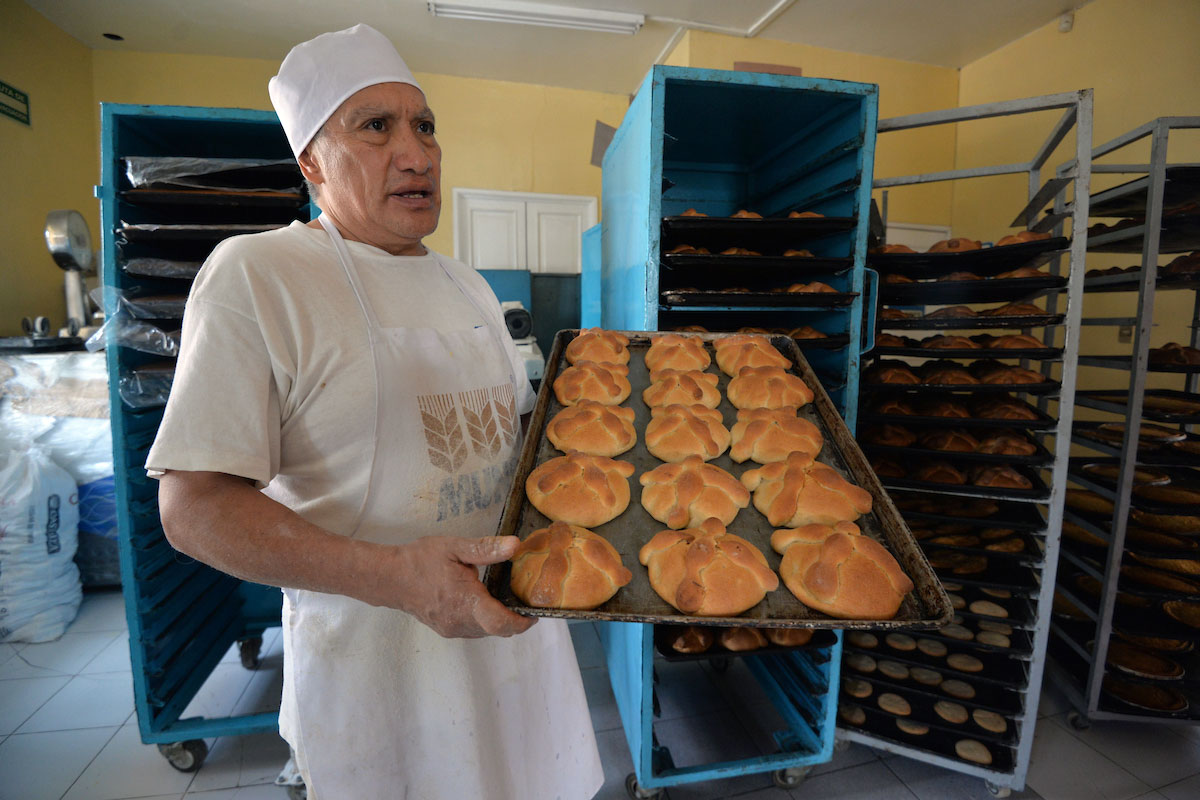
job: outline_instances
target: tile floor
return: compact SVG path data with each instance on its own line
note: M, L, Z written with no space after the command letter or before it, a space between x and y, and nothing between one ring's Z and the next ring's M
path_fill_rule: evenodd
M126 627L119 592L87 593L80 615L60 641L37 645L0 644L0 800L184 800L284 800L286 791L271 784L287 757L287 747L275 733L211 740L209 758L195 774L177 773L152 747L141 744L134 715ZM1200 800L1200 729L1128 724L1096 724L1085 732L1074 731L1066 721L1066 704L1051 691L1043 699L1027 790L1013 797L1053 800ZM702 663L658 663L662 715L654 728L679 765L748 756L772 750L772 710L740 662L721 674ZM990 797L981 781L911 760L853 745L839 750L831 763L817 767L801 786L789 793L772 786L769 774L672 787L670 800L709 800L734 796L743 800L915 800L983 800ZM632 763L607 676L600 641L592 624L571 627L607 778L597 800L622 800ZM255 672L244 670L232 649L183 715L224 716L277 709L281 678L281 646L278 628L264 636L263 665Z

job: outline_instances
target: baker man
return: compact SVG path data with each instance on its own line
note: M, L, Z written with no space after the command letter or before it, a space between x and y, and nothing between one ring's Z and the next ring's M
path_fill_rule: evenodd
M487 594L477 568L511 557L517 539L493 537L519 449L522 419L535 401L494 295L478 273L423 246L439 219L441 153L427 99L390 41L369 26L359 25L296 45L269 84L270 95L303 175L314 188L322 212L316 222L225 240L213 251L191 290L173 391L146 467L161 478L159 495L164 531L177 549L239 578L283 587L284 686L279 723L315 800L591 798L604 781L580 678L565 622L518 617Z

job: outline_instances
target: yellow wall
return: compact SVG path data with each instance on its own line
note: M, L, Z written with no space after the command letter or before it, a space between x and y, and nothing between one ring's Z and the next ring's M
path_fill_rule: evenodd
M0 79L29 95L31 126L0 116L0 242L3 246L0 267L0 336L20 335L20 317L28 315L48 315L56 332L65 320L62 273L49 257L42 234L47 211L74 207L85 214L98 248L98 220L91 188L98 180L98 136L91 96L91 62L89 49L57 28L19 0L0 0L0 19L5 20L0 36Z
M716 69L732 69L735 61L753 61L800 67L805 76L874 83L880 86L880 118L955 107L958 99L958 71L954 69L834 50L762 38L748 39L692 30L686 38L687 66ZM955 132L950 125L941 128L889 133L879 138L875 166L875 177L887 177L950 169L954 166ZM953 186L949 183L893 189L889 196L889 220L899 222L941 225L950 225Z
M960 105L967 105L1091 87L1095 89L1094 144L1103 143L1158 116L1200 114L1200 49L1195 40L1200 27L1200 4L1193 0L1096 0L1076 12L1073 32L1062 35L1054 22L963 68L960 80ZM956 234L992 239L1003 234L1026 194L1024 177L1005 177L962 182L955 190L953 222ZM1031 117L989 120L972 123L959 132L957 160L960 166L1028 160L1043 141L1056 114L1037 115L1045 121L1030 125ZM1186 340L1193 298L1190 292L1158 293L1152 344ZM1084 316L1133 316L1136 294L1088 294L1084 308ZM1117 342L1115 328L1086 327L1080 346L1084 354L1129 352L1130 344ZM1170 152L1172 161L1200 161L1200 132L1173 133ZM1122 373L1081 367L1080 388L1124 388ZM1089 254L1088 268L1136 265L1138 255ZM1120 151L1109 163L1145 161L1150 153L1146 143ZM1092 187L1106 187L1134 176L1097 175ZM1051 161L1051 167L1071 155L1065 144ZM1181 389L1178 377L1162 384Z

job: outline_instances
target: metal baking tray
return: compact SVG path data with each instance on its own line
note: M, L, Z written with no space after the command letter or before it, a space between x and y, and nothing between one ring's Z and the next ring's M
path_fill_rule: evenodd
M1036 420L1005 420L974 417L966 418L893 414L878 414L869 410L861 412L859 418L861 422L886 423L901 425L909 425L995 429L1051 430L1057 425L1057 421L1034 406L1029 406L1039 413Z
M825 308L842 307L850 305L858 293L820 293L812 292L800 293L751 291L747 292L725 292L709 290L685 291L666 289L660 293L661 302L667 306L733 306L809 308Z
M853 647L846 646L843 653L864 652L877 660L892 660L910 667L915 666L937 670L947 678L956 678L972 684L978 691L982 688L992 689L1027 683L1024 662L994 653L970 653L984 663L983 671L973 673L960 671L949 666L946 657L931 657L916 649L909 651L898 651L888 648L876 648L872 650L857 650ZM1007 698L993 702L981 692L971 702L1000 710L1019 711L1020 707L1010 708L1004 704ZM891 680L877 671L866 676L870 679ZM946 642L950 655L958 651L953 644L956 640L951 639ZM956 700L951 696L939 693L941 699Z
M972 385L952 384L894 384L869 382L864 380L860 385L862 389L892 393L903 392L969 394L980 394L1010 392L1016 392L1043 395L1057 393L1062 386L1058 381L1052 380L1029 384L976 384Z
M116 229L117 237L125 242L196 241L219 241L236 235L256 233L287 227L288 223L234 224L138 224L122 222Z
M982 315L974 317L950 318L933 318L919 317L907 319L884 319L878 316L876 326L878 330L958 330L1004 328L1026 328L1052 326L1062 324L1065 314L1047 314L1045 315L1013 316L990 316Z
M1195 201L1200 201L1200 167L1183 165L1166 166L1162 201L1165 212ZM1121 193L1110 199L1089 204L1089 217L1107 217L1144 216L1146 211L1147 189ZM1118 186L1095 193L1093 197L1113 193L1134 183L1147 181L1147 176L1140 176Z
M1029 478L1033 485L1032 489L1021 489L979 486L971 484L957 484L941 483L904 478L881 477L885 487L890 490L894 488L947 494L1005 499L1017 499L1025 501L1041 501L1049 499L1050 489L1036 472L1026 467L1015 466L1012 468ZM954 461L941 452L938 457L943 460Z
M1163 216L1159 242L1159 254L1185 253L1200 248L1200 215L1180 215ZM1096 238L1124 229L1144 225L1138 220L1132 220L1127 224L1119 223L1104 230L1094 226L1088 232L1089 239L1087 249L1092 252L1125 253L1142 253L1144 244L1144 234L1124 238L1098 245L1094 243Z
M881 714L893 716L878 707L878 695L889 692L900 695L910 704L911 712L907 719L925 724L932 728L950 735L959 734L954 738L963 738L962 734L969 730L972 737L1007 746L1015 745L1016 727L1010 718L1005 734L997 734L983 730L970 719L958 727L937 715L934 706L940 699L961 704L969 710L986 707L967 701L962 701L945 694L940 694L932 687L928 687L913 681L897 681L876 673L865 675L856 672L852 677L865 681L873 687L872 695L866 698L854 698L842 689L842 694L846 701L862 705L869 705ZM998 711L1007 717L1015 712L1005 709L985 709Z
M692 661L787 653L798 650L820 650L829 648L836 644L836 634L831 630L823 630L815 631L811 640L805 645L787 647L771 644L755 650L736 652L725 649L714 639L712 646L704 652L688 654L676 652L671 646L671 640L686 626L668 625L654 625L654 642L656 651L667 661Z
M1069 246L1069 240L1064 237L1054 237L1047 239L999 247L987 247L971 251L936 253L868 253L867 264L882 274L898 273L914 279L935 278L957 271L968 271L978 274L983 278L1023 266L1039 266L1047 262L1054 252L1061 251Z
M852 230L856 225L854 217L784 218L749 218L669 216L662 219L663 251L678 244L687 244L712 250L737 246L762 252L783 251L810 240Z
M964 281L933 281L922 283L890 284L881 281L879 285L879 295L882 302L897 305L946 305L991 302L1012 302L1040 292L1065 286L1067 282L1067 277L1048 274L1040 277L968 280Z
M794 371L814 392L814 399L800 413L820 428L826 441L818 460L829 464L873 495L873 512L857 520L864 534L877 539L890 550L917 587L905 599L896 617L889 620L838 620L803 606L782 584L755 607L736 617L691 617L678 612L655 594L637 557L641 546L666 526L652 518L641 506L639 475L662 464L646 450L642 435L651 414L640 398L649 381L643 358L653 333L625 331L630 340L630 379L633 391L626 405L634 410L639 439L635 448L619 457L637 468L630 480L631 498L628 509L618 518L594 530L613 544L634 576L609 602L591 611L528 608L509 589L510 562L488 566L483 579L490 593L521 614L595 620L727 626L836 628L936 628L952 617L949 601L920 550L827 395L793 340L783 335L770 338L775 347L791 359ZM550 521L525 500L524 482L535 466L561 454L545 438L546 423L561 409L551 388L565 362L564 350L579 330L563 330L556 334L530 424L497 535L513 534L524 538ZM752 505L741 511L728 529L755 544L776 571L781 559L768 545L774 528ZM711 462L736 476L758 466L750 462L736 466L726 453ZM719 385L723 399L719 408L730 425L737 415L725 396L729 378L721 373ZM707 343L730 334L694 334Z
M999 507L995 514L984 517L972 517L948 513L901 509L902 516L906 519L920 520L941 523L958 523L994 527L1010 528L1018 530L1038 532L1044 530L1046 524L1044 519L1034 506L1024 503L1006 503L1002 501L994 501ZM902 504L906 498L929 499L929 495L901 492L892 492L895 501Z
M840 349L848 345L850 340L849 334L835 334L823 338L809 339L794 339L795 343L801 350L818 349L824 349L833 350Z
M1085 278L1084 291L1094 293L1107 293L1137 291L1140 283L1141 273L1140 266L1120 274L1102 275L1094 275ZM1161 291L1165 290L1188 289L1193 290L1200 289L1200 275L1190 274L1165 273L1160 267L1156 284L1156 290Z
M908 347L877 346L870 351L872 355L879 357L898 356L918 358L935 358L976 359L982 357L990 357L1000 359L1060 360L1062 355L1062 348L1052 347L1006 349L982 347L977 349L953 348L926 348L919 345Z
M951 570L935 570L943 583L1010 590L1015 595L1026 596L1034 594L1040 589L1041 569L1004 561L996 562L990 559L984 570L966 575L956 574Z
M995 654L1023 660L1028 660L1033 654L1033 643L1030 631L1019 627L1014 627L1013 632L1009 637L1011 646L1007 648L983 643L977 640L965 641L954 639L945 635L940 631L932 631L927 634L932 638L937 639L948 646L958 646L962 651L975 653L980 652ZM974 632L977 636L980 630L967 623L973 620L965 620L963 625Z
M1194 413L1170 412L1149 408L1143 405L1142 416L1145 420L1163 422L1170 424L1184 424L1200 422L1200 395L1181 391L1147 388L1145 392L1145 397L1174 398L1191 401L1198 405ZM1127 414L1127 404L1128 394L1127 390L1088 390L1076 392L1076 404L1121 415Z
M1197 466L1197 457L1184 452L1167 444L1140 444L1137 448L1137 458L1140 465L1151 467L1158 466L1193 467ZM1095 421L1077 420L1072 424L1072 440L1090 448L1117 457L1122 456L1121 443L1108 441L1097 436L1095 431L1103 423ZM1193 442L1200 441L1200 437L1190 433L1184 441Z
M189 205L212 206L254 207L298 208L308 202L308 197L300 191L226 191L214 189L184 189L138 188L120 192L119 196L125 202L135 205Z
M1015 768L1015 761L1011 748L989 742L985 743L993 759L991 764L985 766L959 758L955 750L955 743L961 739L975 739L978 726L963 726L961 733L950 733L947 729L930 727L930 732L924 735L916 736L903 733L894 725L897 717L855 700L854 704L862 706L867 718L862 726L852 726L839 718L838 727L848 730L861 730L877 738L908 748L916 748L981 769L993 771L1002 774L1011 774Z
M726 281L733 270L750 270L767 274L782 273L787 276L815 273L822 275L841 274L852 267L852 259L844 258L758 255L760 256L678 253L664 253L661 258L662 265L672 272L678 271L681 277L686 274L689 280L712 276Z
M1079 365L1102 366L1128 370L1132 368L1132 357L1124 355L1085 355L1079 357ZM1187 374L1200 372L1200 364L1189 364L1185 365L1156 363L1152 360L1149 360L1146 368L1148 372L1173 373Z
M929 458L952 458L957 461L963 461L981 464L1001 464L1027 466L1038 466L1050 463L1054 456L1041 444L1026 437L1036 448L1036 452L1029 456L940 450L923 448L917 445L903 447L862 442L862 447L867 451L897 458L909 459L914 457Z
M1043 558L1042 543L1027 532L1013 529L1013 534L1009 538L1018 538L1023 542L1025 550L1014 553L986 549L982 540L979 545L959 544L948 544L933 541L933 539L951 535L938 533L918 540L926 551L937 549L963 553L969 555L980 555L991 558L1011 559L1019 563L1035 563ZM988 524L977 527L996 528L1003 527ZM918 521L905 519L911 524Z

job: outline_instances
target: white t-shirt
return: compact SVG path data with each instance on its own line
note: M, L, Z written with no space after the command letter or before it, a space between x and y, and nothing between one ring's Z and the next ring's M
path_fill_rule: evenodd
M361 456L370 447L375 414L373 362L369 348L367 323L325 231L296 222L284 229L225 240L213 251L193 285L183 326L180 357L164 418L145 465L153 476L167 470L222 472L252 479L308 521L335 532L348 533L369 477L369 461ZM400 257L359 242L346 242L381 324L390 327L433 327L446 332L484 324L476 308L448 277L434 256ZM462 263L442 258L479 306L490 313L495 331L505 331L500 304L482 276ZM515 376L518 413L529 413L535 398L511 338L498 336L497 358L503 346Z

